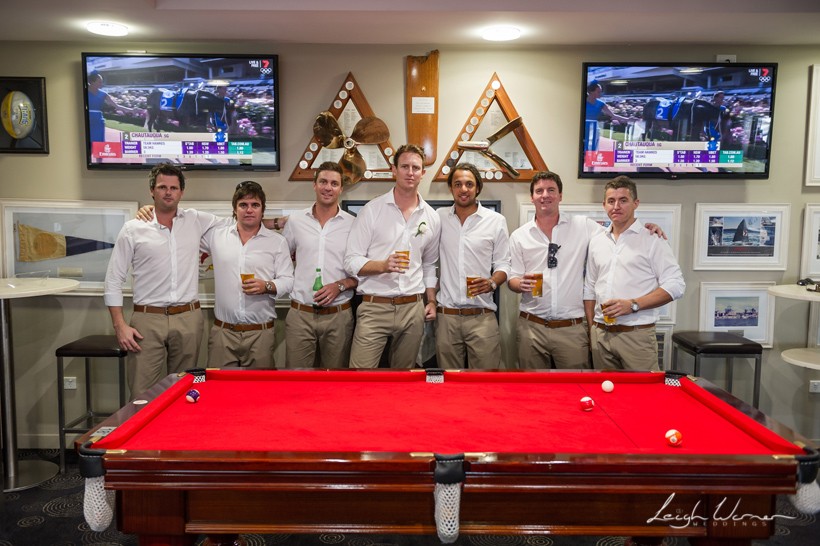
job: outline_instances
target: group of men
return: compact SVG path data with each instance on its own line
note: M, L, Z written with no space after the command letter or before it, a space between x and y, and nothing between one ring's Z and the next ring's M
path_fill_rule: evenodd
M409 368L416 366L426 321L435 321L437 366L444 368L498 368L502 358L495 292L505 281L512 291L522 294L517 330L519 368L587 368L591 351L595 368L657 369L655 332L656 308L682 296L685 287L681 271L667 243L636 222L637 190L633 181L622 176L607 183L603 205L612 222L607 230L591 219L559 213L563 187L559 175L547 171L537 173L529 186L536 217L509 235L505 217L479 203L484 178L475 166L462 162L449 171L448 182L454 205L435 210L417 192L425 171L423 149L405 144L393 155L394 188L364 205L356 218L339 208L343 171L337 163L325 162L314 171L315 204L286 218L264 221L265 195L260 185L251 181L239 183L233 196L233 220L178 206L186 185L183 172L171 164L154 167L149 179L154 212L126 223L117 239L106 277L105 297L120 346L129 351L128 379L133 396L150 387L164 375L196 366L204 328L197 292L200 248L213 257L215 285L215 320L209 335L207 366L273 367L275 299L290 293L291 306L285 322L287 367L378 367L387 346L390 367ZM128 324L122 312L123 290L129 268L133 271L134 311ZM354 290L361 298L354 318L352 302Z

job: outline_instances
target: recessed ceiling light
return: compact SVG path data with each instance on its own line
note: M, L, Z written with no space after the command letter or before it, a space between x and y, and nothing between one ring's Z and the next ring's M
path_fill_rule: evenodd
M521 36L521 31L519 28L507 25L500 25L498 26L488 27L482 31L482 38L489 41L509 41L517 39Z
M128 27L122 24L108 21L92 21L87 24L86 28L89 32L100 35L109 36L124 36L128 35L129 31Z

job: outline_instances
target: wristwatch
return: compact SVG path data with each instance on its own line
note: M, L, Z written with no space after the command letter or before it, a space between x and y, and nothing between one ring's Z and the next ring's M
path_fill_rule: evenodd
M270 281L266 281L264 287L265 285L265 288L266 292L271 293L273 292L273 283Z
M631 310L633 313L637 313L639 311L640 307L636 300L631 300Z
M346 286L342 283L340 282L336 284L338 288L340 293L344 292L346 290Z
M495 291L497 288L497 284L498 283L494 282L490 277L489 282L493 291Z

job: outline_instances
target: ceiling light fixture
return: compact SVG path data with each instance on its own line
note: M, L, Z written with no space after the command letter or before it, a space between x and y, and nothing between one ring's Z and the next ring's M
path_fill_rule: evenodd
M122 24L108 21L92 21L87 24L86 28L89 32L100 35L116 37L128 35L129 31L128 27Z
M482 32L482 38L489 41L509 41L517 39L521 36L521 31L519 28L507 25L499 25L486 28Z

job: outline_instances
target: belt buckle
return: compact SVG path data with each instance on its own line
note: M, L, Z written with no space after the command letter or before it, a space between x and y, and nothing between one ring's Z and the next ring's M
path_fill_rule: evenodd
M164 311L164 315L167 316L171 316L171 312L170 311L171 307L169 306L168 306L163 309Z

